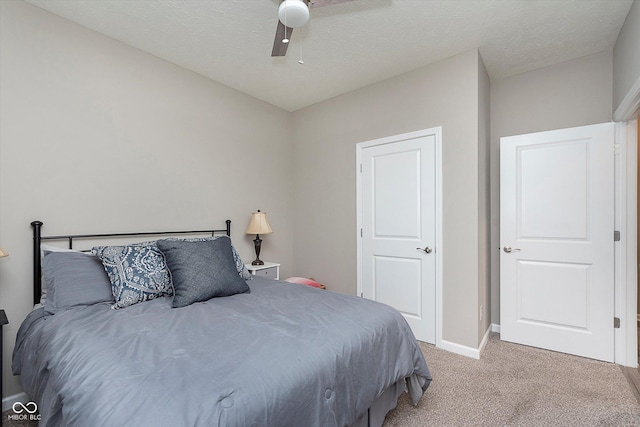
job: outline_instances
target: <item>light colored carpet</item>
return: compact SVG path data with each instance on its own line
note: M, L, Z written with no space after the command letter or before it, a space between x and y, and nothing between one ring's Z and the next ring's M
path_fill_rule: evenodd
M640 426L640 406L629 383L618 365L553 352L499 341L499 334L492 334L480 360L476 360L444 351L426 343L421 345L434 379L417 407L413 407L406 393L401 396L397 407L387 415L384 427L465 426ZM21 423L8 421L6 412L2 415L3 427L35 427L37 423Z
M406 394L402 395L397 407L387 415L384 427L443 426L640 426L640 406L629 383L618 365L593 360L500 341L498 334L492 333L480 360L476 360L444 351L431 345L420 343L434 380L417 407L413 407Z

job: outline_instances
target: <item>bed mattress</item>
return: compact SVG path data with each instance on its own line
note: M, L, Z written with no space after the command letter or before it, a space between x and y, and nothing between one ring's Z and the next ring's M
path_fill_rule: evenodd
M41 426L159 426L346 426L354 424L388 388L404 382L415 404L431 382L431 376L423 355L408 325L400 313L389 306L368 300L290 283L256 277L248 282L251 292L206 301L181 308L171 308L171 299L165 297L117 310L104 303L77 307L46 316L41 308L34 310L23 323L18 334L13 361L13 372L20 375L24 391L37 402L42 417Z

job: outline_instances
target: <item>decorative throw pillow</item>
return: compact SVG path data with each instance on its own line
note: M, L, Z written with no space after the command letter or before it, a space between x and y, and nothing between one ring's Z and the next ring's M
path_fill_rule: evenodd
M157 242L158 247L165 256L167 265L171 273L174 292L173 303L174 308L187 306L195 302L205 301L215 297L229 296L250 291L248 285L238 274L232 252L230 239L219 239L201 241L161 240Z
M51 314L77 305L90 305L98 303L114 301L111 289L111 284L100 260L94 255L78 252L54 252L44 251L42 266L48 291L48 297L44 302L45 312Z
M290 277L284 280L284 281L296 284L301 284L306 285L312 287L323 289L326 289L325 285L321 283L316 281L312 278L296 277Z
M169 241L174 241L176 240L190 242L197 242L208 241L217 239L222 238L229 239L231 244L232 253L237 271L241 278L245 280L251 280L253 277L245 265L239 254L231 242L230 237L226 235L220 235L218 236L194 238L184 238L186 239L173 238L163 239Z
M172 294L171 280L163 254L156 245L147 245L143 246L136 244L123 246L105 246L93 247L92 252L101 260L110 280L115 301L113 308L123 308L141 302Z

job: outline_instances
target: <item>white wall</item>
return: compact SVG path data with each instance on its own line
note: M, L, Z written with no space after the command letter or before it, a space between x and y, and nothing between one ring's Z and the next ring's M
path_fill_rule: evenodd
M443 339L476 349L478 344L478 291L480 270L479 263L479 165L479 55L476 49L422 68L314 105L294 113L294 201L294 262L296 275L315 277L330 289L351 294L356 293L356 190L355 143L438 126L443 126L443 249L444 266L443 315Z
M6 310L10 323L4 330L4 396L20 392L18 381L9 371L16 330L30 309L32 298L31 233L30 220L44 220L44 234L208 228L222 226L226 218L232 219L232 238L244 260L251 261L254 255L251 237L243 234L251 212L260 209L268 213L274 233L264 237L262 259L281 261L283 278L292 273L292 233L291 114L20 1L1 0L0 7L0 245L11 254L0 261L0 308Z
M491 229L491 248L503 247L499 237L499 196L500 192L499 177L499 149L500 137L607 122L612 120L612 52L604 52L536 70L492 82L491 89L491 210L492 214ZM500 294L499 277L499 251L491 250L491 323L500 324L499 298Z

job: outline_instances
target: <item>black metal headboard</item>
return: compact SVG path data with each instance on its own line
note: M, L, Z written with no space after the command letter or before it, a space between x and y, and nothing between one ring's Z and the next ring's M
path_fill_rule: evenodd
M42 236L41 233L43 222L37 220L32 222L34 247L33 248L33 291L34 305L40 302L42 292L41 285L42 276L41 275L41 252L40 247L42 241L57 241L68 240L68 249L73 249L73 244L74 240L87 239L99 239L146 236L178 235L189 234L206 234L211 233L211 235L226 233L230 237L231 227L231 220L226 220L226 229L179 231L145 232L114 233L104 234L82 234L70 235Z

